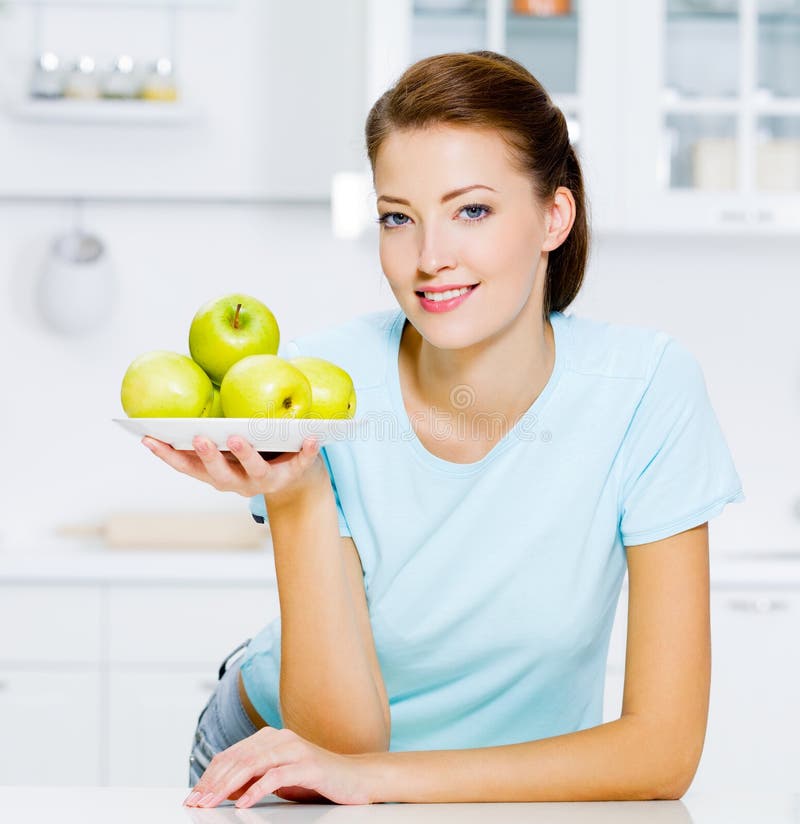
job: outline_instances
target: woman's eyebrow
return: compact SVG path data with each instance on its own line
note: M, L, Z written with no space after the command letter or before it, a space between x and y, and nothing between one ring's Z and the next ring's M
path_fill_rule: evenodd
M493 188L483 184L474 184L461 188L457 189L443 195L440 202L445 203L450 200L473 189L480 188L487 189L491 191L496 192ZM383 200L388 202L397 203L405 205L411 205L409 201L405 199L393 196L386 195L382 195L377 198L377 202Z

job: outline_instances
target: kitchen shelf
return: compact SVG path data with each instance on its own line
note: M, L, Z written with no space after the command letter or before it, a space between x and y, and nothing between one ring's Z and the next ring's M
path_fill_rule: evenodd
M5 4L9 6L45 7L80 8L135 9L170 8L186 8L197 7L201 8L232 7L238 0L5 0Z
M177 126L190 124L200 119L200 110L193 106L182 103L133 100L105 100L89 101L65 99L52 100L28 100L11 103L9 113L17 119L46 124L79 124Z

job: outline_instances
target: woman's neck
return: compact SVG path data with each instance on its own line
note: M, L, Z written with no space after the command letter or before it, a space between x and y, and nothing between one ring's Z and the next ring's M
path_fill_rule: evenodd
M401 367L412 406L434 410L439 414L472 418L476 416L502 416L510 429L533 403L547 384L555 363L555 341L551 324L538 316L536 320L522 312L512 326L494 338L482 341L466 349L454 350L438 349L427 343L413 326L406 324L401 341Z

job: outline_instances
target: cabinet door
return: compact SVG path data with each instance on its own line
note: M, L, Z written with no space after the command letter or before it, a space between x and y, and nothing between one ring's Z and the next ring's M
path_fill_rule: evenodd
M692 791L719 791L731 787L779 791L796 784L800 762L800 660L797 655L797 640L800 635L800 592L776 589L742 589L712 591L712 680L708 730L702 760L692 787Z
M11 785L97 785L103 783L100 746L101 716L102 702L99 670L65 672L27 669L0 669L0 728L2 739L0 750L0 783Z
M800 219L795 196L800 187L800 120L796 114L800 91L796 78L800 52L797 9L763 0L657 0L648 3L627 0L624 43L626 53L624 127L625 220L629 228L653 231L704 231L766 233L796 228Z
M215 667L182 671L115 671L110 674L110 707L108 733L109 785L150 786L188 786L190 752L197 719L216 685Z
M571 0L548 14L526 12L527 4L496 0L467 0L447 3L405 0L392 3L368 0L367 90L372 100L384 92L411 63L428 56L453 51L493 50L510 56L528 69L542 84L565 115L571 141L581 159L595 229L617 228L620 219L619 152L618 84L620 63L618 43L620 0L597 2Z
M604 700L603 723L620 718L624 686L627 625L627 584L621 590L610 640L607 663L604 693Z
M280 613L276 582L259 586L110 586L108 600L108 631L109 657L112 667L118 664L162 665L167 667L217 665L241 642L255 635Z

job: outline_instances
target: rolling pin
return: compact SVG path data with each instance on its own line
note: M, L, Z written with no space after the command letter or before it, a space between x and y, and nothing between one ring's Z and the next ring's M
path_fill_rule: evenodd
M256 523L246 511L239 513L218 513L196 512L166 513L140 512L113 513L102 523L63 525L55 530L62 537L81 538L101 538L109 548L131 547L144 548L171 548L194 549L204 548L227 549L250 549L263 548L268 540L267 526Z

